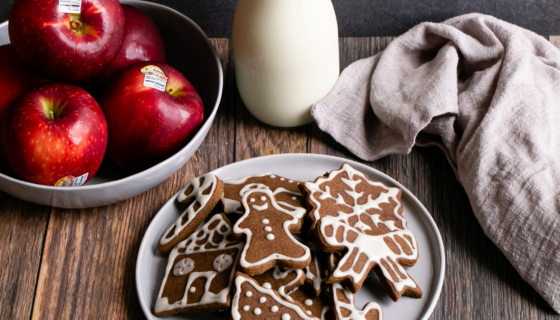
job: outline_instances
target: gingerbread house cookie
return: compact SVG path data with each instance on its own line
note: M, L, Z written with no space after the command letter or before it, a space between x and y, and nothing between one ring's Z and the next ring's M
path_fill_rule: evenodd
M202 227L182 242L177 245L170 254L164 277L155 307L155 316L167 316L181 312L217 312L226 310L230 306L231 298L231 287L235 272L235 267L238 262L243 243L234 240L231 236L231 224L224 214L219 214L214 216Z

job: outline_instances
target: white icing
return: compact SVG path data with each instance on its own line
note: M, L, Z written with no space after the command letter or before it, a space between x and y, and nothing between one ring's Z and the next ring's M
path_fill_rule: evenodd
M261 222L264 224L268 224L269 222L269 220L267 219L263 219Z
M192 293L196 292L196 287L192 287L188 290Z
M272 312L276 312L280 309L275 305L279 305L289 309L295 313L301 318L305 320L318 320L317 318L311 317L304 312L301 307L291 302L287 301L276 295L274 290L261 287L252 279L247 278L242 276L238 276L235 280L235 294L232 300L232 305L231 318L234 320L241 320L242 317L239 311L240 306L239 305L240 296L242 292L241 286L245 283L249 283L255 291L261 294L267 295L267 298L271 300L274 305L271 309ZM282 317L283 320L290 320L284 316L289 315L285 313Z
M326 281L326 277L323 277L322 273L319 266L324 261L319 261L318 256L319 248L314 241L307 244L310 249L312 256L314 268L311 271L311 263L306 269L306 278L312 281L315 292L320 292L322 283Z
M344 289L340 283L333 283L332 288L333 292L332 292L335 311L337 320L366 320L367 313L373 309L377 310L379 314L379 320L383 320L383 312L381 308L378 304L374 302L370 302L366 304L362 310L357 310L355 306L354 299L354 294L351 293L351 291ZM343 293L349 302L338 301L336 292L341 289ZM344 317L341 308L351 312L347 317ZM323 319L323 312L327 312L324 308L321 316Z
M255 202L255 200L256 199L252 198L251 197L250 202Z
M275 200L273 193L269 190L252 190L243 195L242 202L245 209L245 213L236 223L233 228L234 234L244 234L246 237L246 241L247 245L243 248L240 261L240 265L244 268L256 267L272 260L281 260L295 262L307 261L310 257L310 249L296 240L288 229L291 225L300 223L299 219L294 212L281 207ZM283 230L290 240L303 249L304 253L301 257L290 257L277 253L273 253L266 257L256 262L250 262L245 258L252 239L252 231L247 228L242 228L238 227L247 219L249 219L251 211L247 202L248 198L255 192L262 193L264 194L274 209L277 211L276 214L287 214L293 218L282 223ZM274 235L269 234L265 237L271 241L274 239ZM266 224L270 222L263 218L262 222Z
M195 262L191 259L189 258L185 258L178 262L173 269L173 275L177 277L186 275L187 274L194 270L194 266Z
M259 211L263 211L267 209L268 209L268 203L264 203L264 204L259 206L257 205L252 205L252 208Z
M343 246L348 249L348 253L344 255L338 264L338 266L343 266L352 255L353 250L358 249L351 264L355 265L363 253L368 259L360 272L355 272L353 267L343 272L337 267L332 273L332 277L339 278L350 276L355 284L364 278L369 270L368 266L374 261L382 271L386 278L393 286L397 292L401 292L405 287L416 288L416 284L410 277L402 266L397 261L399 258L411 260L416 260L418 256L418 252L415 241L410 242L405 236L415 239L409 230L398 230L388 234L372 236L361 233L356 229L351 227L346 224L341 222L330 216L322 217L320 232L326 243L331 246ZM396 254L392 251L384 240L384 238L390 238L400 250L400 254ZM396 235L400 237L412 251L412 255L407 255L404 251L402 245L395 240ZM342 242L338 242L336 238L336 231L339 228L344 228L343 238ZM391 275L382 262L384 259L393 272L397 277L399 281L394 281ZM349 232L354 232L358 235L351 244L347 239ZM331 226L334 231L331 237L327 237L325 232L326 226ZM398 270L393 269L395 265ZM403 274L404 278L399 275Z
M272 286L270 283L266 282L262 284L262 287L265 288L269 289L273 287Z
M269 226L268 226L264 228L265 231L270 232L272 231L272 228Z
M221 272L228 269L233 263L233 259L232 255L222 254L215 258L213 262L213 267L216 272Z
M295 196L290 199L295 201L296 199L297 201L297 196L296 198Z
M280 178L280 181L284 181L286 179L284 178Z
M212 197L216 189L217 184L217 177L214 175L209 173L192 179L183 190L182 189L178 196L178 202L184 202L187 198L194 197L195 199L176 221L173 225L169 227L160 241L160 245L165 245L177 237L182 230L204 209ZM192 185L193 190L186 196L185 191ZM201 206L195 212L194 207L197 201ZM210 187L212 188L207 195L202 193ZM187 220L183 225L183 221L186 214ZM173 233L169 235L170 231L175 228ZM203 178L204 180L202 184L200 182Z
M225 198L222 194L221 200L224 212L225 213L232 213L237 211L240 206L241 208L241 204L239 201L227 198Z
M310 299L306 299L304 302L305 305L309 306L313 305L313 301Z
M261 309L259 308L255 308L254 311L253 311L255 315L260 315L261 313Z
M260 303L263 303L267 301L266 297L261 297L259 300Z
M282 315L282 320L290 320L290 318L291 318L289 314L286 313Z
M243 308L244 311L246 311L250 310L250 306L249 305L245 305Z
M276 178L276 176L274 175L270 175L270 178Z
M245 295L247 297L251 297L252 296L252 292L251 291L247 291Z
M286 288L292 287L300 280L303 275L303 270L299 269L289 269L283 272L279 267L275 266L273 270L272 275L275 280L285 279L290 273L295 273L295 277L292 281L284 285L279 287L277 291L283 298L291 302L294 302L290 295L293 292L298 289L297 285L291 292L286 292ZM263 286L264 288L264 283Z
M265 201L266 199L267 198L263 196L259 199L262 201Z
M222 215L215 215L205 224L198 230L186 239L181 242L171 251L166 269L165 276L163 280L155 307L155 312L160 312L169 311L174 309L214 303L225 304L227 302L234 276L234 269L232 269L228 286L217 293L213 293L209 291L212 281L217 274L216 270L211 270L200 272L189 272L187 283L182 299L173 303L169 303L168 297L163 297L163 290L170 274L175 271L174 264L178 257L185 255L188 261L188 255L199 252L211 252L220 251L237 248L240 252L244 244L243 242L231 241L228 238L232 231L230 226L222 217ZM190 292L192 283L199 278L205 278L206 282L203 294L199 302L193 303L187 303L188 292ZM236 264L240 257L238 253L234 262L232 258L232 264ZM216 226L211 231L208 227L218 221ZM195 243L203 240L207 239L205 244L199 245ZM213 248L209 249L205 248L206 244L211 244ZM219 238L222 240L217 243L213 242L215 238ZM222 237L213 237L217 234Z
M291 183L295 182L292 180L287 181L290 183Z
M317 208L312 212L315 221L313 227L321 220L321 234L327 243L332 246L345 246L349 251L338 264L343 267L355 248L359 249L351 265L355 265L363 252L369 259L359 273L355 272L353 267L344 272L337 268L333 273L333 277L338 278L350 276L355 284L366 276L371 262L376 262L391 285L400 293L405 286L416 289L416 285L401 265L397 263L397 259L401 258L415 261L418 257L416 238L408 228L406 220L399 212L401 205L398 196L400 189L386 186L380 182L371 181L363 173L356 170L348 164L344 164L340 170L332 170L327 178L320 178L315 182L307 182L303 185L309 192L310 198ZM325 185L323 191L320 186L338 177L342 172L346 172L349 179L340 177L340 181L350 188L344 192L353 199L353 205L347 204L341 194L337 194L336 198L332 195L329 187ZM393 214L402 224L403 230L396 227L395 221L380 221L380 214L366 212L371 209L380 209L380 204L389 203L391 199L396 204L393 210ZM334 199L336 203L348 207L353 212L347 213L339 211L337 217L329 216L321 217L321 201L328 198ZM357 192L357 187L361 182L384 189L375 200L368 194L364 204L358 205L358 199L364 196L364 192ZM362 214L368 215L376 226L382 223L391 233L376 236L365 234L372 229L360 220ZM390 238L400 250L399 254L394 253L385 242L383 238ZM344 239L340 244L336 239L336 231L339 226L344 228ZM355 231L359 235L352 244L346 240L348 231ZM395 282L386 268L380 261L385 260L399 280ZM397 236L404 241L412 254L406 255L401 244L396 241ZM333 234L330 238L325 235L325 229L329 224L334 228ZM402 278L394 269L394 265L406 277ZM350 218L358 220L352 227L349 222ZM314 198L318 192L318 199Z
M313 313L309 310L305 311L308 312L306 313L310 315Z

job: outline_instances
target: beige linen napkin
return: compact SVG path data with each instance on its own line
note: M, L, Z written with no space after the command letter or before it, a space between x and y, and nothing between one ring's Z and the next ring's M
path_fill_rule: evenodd
M556 311L560 311L560 52L543 37L493 17L479 14L468 14L439 23L422 23L392 42L385 51L369 58L357 61L344 70L330 95L313 107L312 113L319 126L360 158L373 160L392 153L408 153L414 145L436 145L442 148L468 195L475 214L487 235L504 253L525 280L531 284Z

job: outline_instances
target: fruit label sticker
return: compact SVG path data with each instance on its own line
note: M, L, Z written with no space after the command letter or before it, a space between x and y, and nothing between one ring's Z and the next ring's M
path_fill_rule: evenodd
M82 185L86 182L89 173L85 173L85 174L78 177L70 176L66 176L58 180L55 184L55 186L60 187L78 187Z
M59 0L58 11L62 13L65 13L80 14L81 10L81 4L82 0Z
M150 65L141 69L141 73L145 74L143 86L153 88L161 91L165 91L168 78L166 77L164 72L157 66Z

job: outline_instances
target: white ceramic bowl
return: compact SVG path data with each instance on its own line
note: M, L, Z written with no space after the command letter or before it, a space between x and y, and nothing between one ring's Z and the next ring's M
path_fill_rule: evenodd
M82 208L106 205L135 196L159 184L170 176L186 163L198 148L207 134L211 126L220 102L223 86L223 74L220 61L214 48L205 34L194 22L180 13L168 7L150 2L123 0L122 3L132 5L151 17L162 33L167 51L167 62L186 76L201 96L205 107L205 120L199 131L187 145L173 156L146 170L138 173L129 173L119 168L109 161L105 161L98 172L86 185L75 188L67 188L46 186L25 182L14 177L0 158L0 190L23 200L49 206L68 208ZM0 45L9 43L8 21L0 24Z

